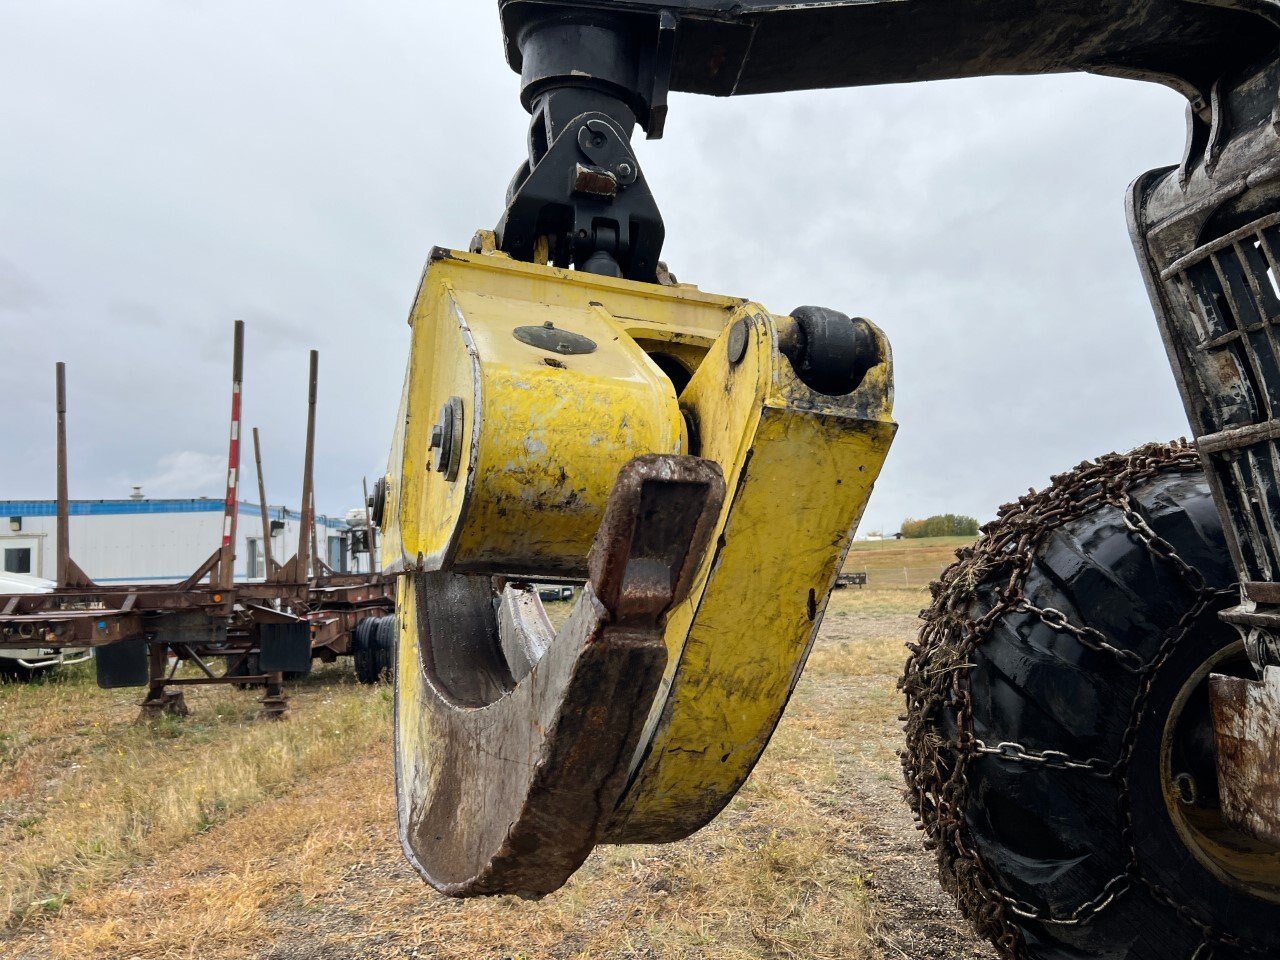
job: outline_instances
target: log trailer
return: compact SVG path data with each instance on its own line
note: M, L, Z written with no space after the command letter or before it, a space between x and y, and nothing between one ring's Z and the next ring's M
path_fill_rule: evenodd
M1159 444L1084 464L1008 507L940 581L901 684L907 700L906 790L945 882L967 916L1006 956L1055 960L1258 960L1280 956L1280 89L1280 1L1258 0L499 0L507 55L533 123L497 229L479 233L468 249L432 251L411 312L412 350L389 468L373 499L397 596L396 757L399 829L406 856L430 885L449 895L547 895L562 886L597 844L678 841L710 822L735 794L764 750L804 665L853 534L894 435L890 343L870 320L808 305L787 314L676 282L662 263L663 217L630 143L637 128L662 136L669 90L724 96L979 76L1082 71L1165 84L1187 98L1187 150L1178 164L1140 176L1128 191L1128 223L1196 442ZM552 579L584 584L566 624L553 630L531 584Z
M273 559L259 433L253 431L266 577L256 582L237 581L234 572L240 497L244 336L244 323L237 321L234 329L228 478L219 542L207 559L181 583L95 583L75 561L71 545L68 476L66 369L60 362L56 367L57 454L57 579L49 591L0 593L0 651L36 648L50 657L64 650L92 650L98 684L105 689L143 687L142 718L187 714L183 691L190 686L221 684L262 688L261 716L278 719L288 711L285 678L309 673L313 659L331 663L341 655L352 655L360 681L371 684L390 676L395 630L389 582L377 572L343 573L332 571L320 557L316 540L313 483L319 357L311 351L300 532L297 553L282 564ZM377 547L366 509L364 547L372 560ZM183 664L193 665L196 671L178 675Z

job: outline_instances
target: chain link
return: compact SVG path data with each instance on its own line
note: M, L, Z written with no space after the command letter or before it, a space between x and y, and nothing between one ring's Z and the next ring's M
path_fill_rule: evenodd
M1016 914L1024 918L1061 926L1075 926L1084 924L1103 911L1132 887L1132 878L1127 874L1120 874L1110 880L1097 897L1079 906L1069 917L1061 918L1046 916L1045 912L1029 904L1004 896L1005 904Z
M1094 758L1080 761L1063 752L1054 750L1037 751L1029 750L1020 744L1008 741L1002 742L993 747L989 746L980 739L973 740L975 752L1009 761L1041 766L1051 769L1077 770L1108 778L1115 772L1115 765L1105 760Z
M1201 944L1192 960L1212 960L1215 945L1225 945L1260 958L1267 953L1211 926L1140 870L1127 774L1139 733L1149 716L1152 687L1161 670L1198 621L1237 589L1215 590L1149 524L1129 491L1160 474L1200 472L1199 454L1185 440L1101 458L1054 478L1051 486L1004 507L976 544L959 552L957 560L932 587L934 604L921 615L926 621L917 644L913 644L902 684L908 707L907 748L902 755L909 796L947 884L955 889L963 912L1007 957L1022 960L1028 956L1019 920L1058 925L1080 925L1089 922L1139 886L1201 934ZM983 858L970 842L965 816L970 796L969 771L982 758L1076 771L1118 781L1123 843L1128 857L1124 872L1110 879L1099 893L1063 916L1005 894ZM1034 616L1050 629L1071 636L1085 648L1113 658L1121 668L1141 678L1118 759L1078 759L1057 750L1035 750L1009 740L991 746L975 735L970 675L976 650L988 641L998 621L1012 613ZM1149 662L1133 651L1121 649L1097 629L1076 624L1063 611L1035 605L1023 592L1036 552L1053 531L1104 506L1119 510L1126 528L1155 558L1178 574L1192 596L1192 606L1167 635ZM969 612L979 585L996 584L990 607L974 620ZM954 737L946 739L940 718L953 717Z
M1118 648L1110 643L1104 634L1094 628L1075 625L1071 622L1066 614L1053 608L1038 608L1022 597L1011 609L1016 612L1033 614L1051 629L1072 635L1083 646L1096 652L1107 654L1115 658L1126 671L1137 674L1143 674L1149 667L1136 652Z

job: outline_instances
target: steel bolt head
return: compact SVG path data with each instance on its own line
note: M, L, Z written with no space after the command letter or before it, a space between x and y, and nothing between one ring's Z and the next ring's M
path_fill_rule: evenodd
M453 424L450 406L447 402L441 410L439 422L432 427L429 448L433 452L431 460L432 469L438 472L445 472L448 468L453 442Z

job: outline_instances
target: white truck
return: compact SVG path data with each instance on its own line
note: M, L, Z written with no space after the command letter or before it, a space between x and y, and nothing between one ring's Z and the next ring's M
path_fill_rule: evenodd
M39 672L65 664L78 663L90 658L89 650L75 649L55 650L34 646L28 649L0 649L0 680L27 680ZM29 575L4 572L0 572L0 595L50 593L56 585L53 581ZM33 643L42 638L33 635Z

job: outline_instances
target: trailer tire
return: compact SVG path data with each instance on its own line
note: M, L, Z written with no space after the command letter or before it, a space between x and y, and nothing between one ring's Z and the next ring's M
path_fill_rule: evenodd
M239 654L225 656L226 667L225 677L257 676L261 673L259 658L258 654L249 654L243 657ZM246 690L262 686L260 681L234 683L235 689Z
M0 682L23 683L31 682L36 677L36 671L8 658L0 658Z
M1280 859L1255 844L1247 870L1208 841L1229 827L1220 818L1205 689L1208 672L1248 671L1238 635L1217 613L1238 601L1234 573L1213 500L1194 450L1179 443L1106 457L1055 479L1050 488L1007 507L933 587L934 600L902 681L908 708L904 769L909 797L938 860L941 879L975 927L1008 957L1042 960L1255 960L1280 955ZM1182 799L1173 785L1190 777Z
M398 637L398 619L394 616L385 616L378 619L378 626L375 637L374 656L378 682L390 682L394 679L395 659L395 649Z
M352 650L357 679L364 684L370 685L390 680L394 667L394 646L396 630L396 617L366 618L359 623L353 633Z
M373 665L372 654L371 634L375 631L379 618L366 617L358 622L352 633L352 655L354 667L358 681L363 684L372 684L377 682L377 674Z

